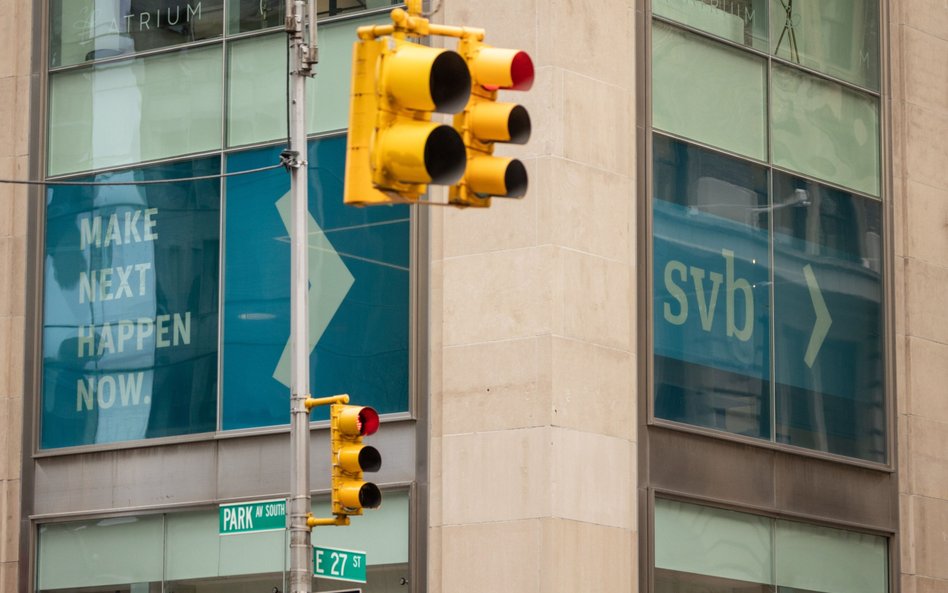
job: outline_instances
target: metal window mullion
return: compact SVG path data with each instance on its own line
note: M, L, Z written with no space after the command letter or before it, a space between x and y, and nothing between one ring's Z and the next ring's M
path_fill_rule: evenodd
M768 392L768 396L770 400L769 420L770 424L770 440L773 443L777 444L776 397L776 285L775 228L774 219L776 213L774 196L773 141L773 94L772 90L773 74L773 59L769 52L770 46L770 36L768 31L768 54L766 68L766 92L765 105L766 119L765 132L767 136L767 199L769 275L769 288L768 293L770 314L769 319L769 368L770 378ZM768 29L770 25L768 12ZM767 5L769 10L769 1Z

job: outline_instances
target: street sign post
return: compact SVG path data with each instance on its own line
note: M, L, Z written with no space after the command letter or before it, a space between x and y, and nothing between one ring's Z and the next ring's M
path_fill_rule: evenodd
M365 552L314 546L314 575L318 577L362 583L366 583L366 556Z
M219 505L219 534L224 535L281 530L286 528L286 499L273 499L261 501Z

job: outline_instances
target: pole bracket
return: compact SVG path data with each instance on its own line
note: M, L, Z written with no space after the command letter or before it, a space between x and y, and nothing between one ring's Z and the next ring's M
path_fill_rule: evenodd
M335 404L339 403L346 404L349 402L349 398L348 394L340 394L340 395L318 398L307 397L304 403L308 411L317 406Z
M281 152L280 157L280 162L289 173L291 169L298 169L307 164L305 160L299 159L300 151L290 150L288 149Z
M318 526L346 526L350 525L349 515L340 515L338 514L333 517L313 517L311 513L307 513L307 527L311 528Z

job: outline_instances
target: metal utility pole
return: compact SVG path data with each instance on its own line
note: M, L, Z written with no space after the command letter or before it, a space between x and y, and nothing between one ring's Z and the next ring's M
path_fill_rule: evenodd
M289 146L283 157L291 176L292 224L291 243L291 428L289 520L290 549L289 592L294 593L310 593L312 588L313 568L310 527L306 523L311 506L309 476L309 409L306 404L310 388L308 333L308 240L307 231L308 207L307 150L305 117L306 101L306 79L314 74L313 67L318 60L315 0L287 0L285 13L290 67L288 104L289 126Z

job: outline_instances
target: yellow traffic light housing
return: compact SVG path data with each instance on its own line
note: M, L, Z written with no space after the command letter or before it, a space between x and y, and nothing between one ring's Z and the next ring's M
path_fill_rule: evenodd
M457 52L423 46L397 37L364 38L355 43L344 197L345 204L366 205L414 202L427 191L427 184L452 185L464 174L466 156L464 143L457 131L450 126L431 121L432 112L457 113L467 106L472 80L466 62Z
M454 124L464 141L468 160L465 174L459 183L450 188L449 203L459 206L490 207L490 196L517 198L525 196L528 183L526 170L522 162L517 159L492 156L496 142L520 144L526 143L530 137L531 125L529 114L523 106L512 103L497 102L498 90L530 90L534 77L534 67L529 55L519 50L495 48L483 44L478 36L463 36L459 43L459 51L469 66L472 80L472 92L466 109L454 117Z
M362 444L362 438L375 433L379 427L379 415L372 407L332 403L330 411L330 431L332 459L332 513L337 516L361 515L363 508L378 508L381 503L381 492L375 484L363 480L363 472L375 472L381 468L381 455L375 447Z

